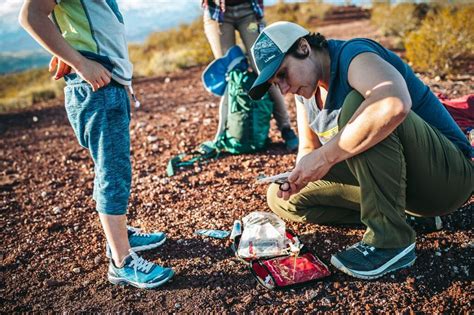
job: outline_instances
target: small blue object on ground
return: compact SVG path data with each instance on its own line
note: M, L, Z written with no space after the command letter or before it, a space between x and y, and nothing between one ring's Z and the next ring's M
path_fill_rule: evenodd
M230 232L228 231L218 230L200 229L195 232L195 233L199 235L202 235L214 238L222 239L227 238L230 234Z

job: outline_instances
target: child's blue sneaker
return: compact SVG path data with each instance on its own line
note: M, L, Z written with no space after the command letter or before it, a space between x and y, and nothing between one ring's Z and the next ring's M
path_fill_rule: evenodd
M124 260L124 264L122 268L117 268L111 259L108 272L108 280L114 284L128 284L138 288L144 288L146 289L155 288L165 283L173 277L174 271L170 268L164 268L139 256L130 249L130 253Z
M331 264L345 273L357 278L366 279L375 279L395 270L408 267L413 265L416 259L415 248L415 242L404 248L390 249L375 248L362 242L358 242L345 250L331 257Z
M166 237L165 233L160 232L146 233L142 233L140 229L128 226L127 227L129 241L131 248L134 252L144 251L145 250L149 250L160 246L166 241ZM112 258L110 247L106 243L106 255L108 258Z

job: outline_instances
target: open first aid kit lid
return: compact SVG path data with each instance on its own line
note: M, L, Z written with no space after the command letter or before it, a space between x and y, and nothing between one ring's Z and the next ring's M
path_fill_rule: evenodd
M263 212L253 212L242 219L243 225L243 231L240 240L237 253L239 257L246 258L270 257L287 254L290 242L286 236L286 231L285 222L273 213Z

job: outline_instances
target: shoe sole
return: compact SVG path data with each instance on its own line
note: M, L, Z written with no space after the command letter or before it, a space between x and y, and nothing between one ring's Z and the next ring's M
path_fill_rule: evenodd
M168 277L158 282L152 283L142 283L131 281L127 279L123 278L118 278L108 275L108 281L113 284L118 285L129 285L133 286L137 288L146 289L151 289L156 288L164 284L170 280L174 275L174 271L171 271L171 272Z
M331 260L331 264L338 269L343 272L354 277L362 279L370 280L375 279L381 277L386 274L397 270L410 267L415 263L416 257L407 261L402 260L404 256L414 249L416 243L413 243L403 251L396 256L380 267L374 270L370 271L359 271L348 268L345 266L343 264L336 256L332 255Z
M160 246L166 241L166 237L164 237L160 242L147 245L138 246L134 247L131 247L132 250L136 252L148 250L156 248Z

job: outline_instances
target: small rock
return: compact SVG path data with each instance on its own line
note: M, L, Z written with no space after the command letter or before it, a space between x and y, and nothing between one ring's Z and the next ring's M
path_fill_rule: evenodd
M75 268L74 267L72 271L77 274L79 274L81 271L82 270L78 267Z
M151 148L151 151L156 153L157 152L159 151L159 145L155 143L154 143Z
M53 209L53 213L56 214L60 214L62 210L60 207L54 207Z
M203 125L206 126L210 125L212 121L210 118L207 118L203 120Z
M51 287L56 287L60 285L62 283L58 281L53 279L49 279L45 281L46 286Z
M441 77L439 76L437 76L433 79L437 82L441 81Z
M178 303L175 303L174 307L176 308L174 309L178 309L182 306Z
M325 306L330 306L331 304L330 300L328 298L324 297L321 299L321 304Z
M166 77L164 81L164 83L168 84L169 82L170 84L171 79L168 77Z
M147 137L147 141L150 143L156 142L158 139L158 137L156 136L151 135Z
M143 121L139 121L136 126L140 129L146 126L147 124L147 123Z
M41 197L44 198L47 196L47 192L43 191L41 194Z
M315 298L319 295L319 291L317 290L311 290L306 292L305 296L307 300L311 300Z
M33 116L32 118L33 122L38 122L38 120L39 120L37 116Z
M442 253L440 252L435 252L435 255L438 256L442 256Z
M252 299L252 296L251 295L247 295L243 297L242 302L246 304L250 303Z
M97 264L99 264L100 263L102 259L101 260L101 256L96 256L94 259L94 263Z
M79 229L79 226L75 225L73 228L73 229L76 233Z

